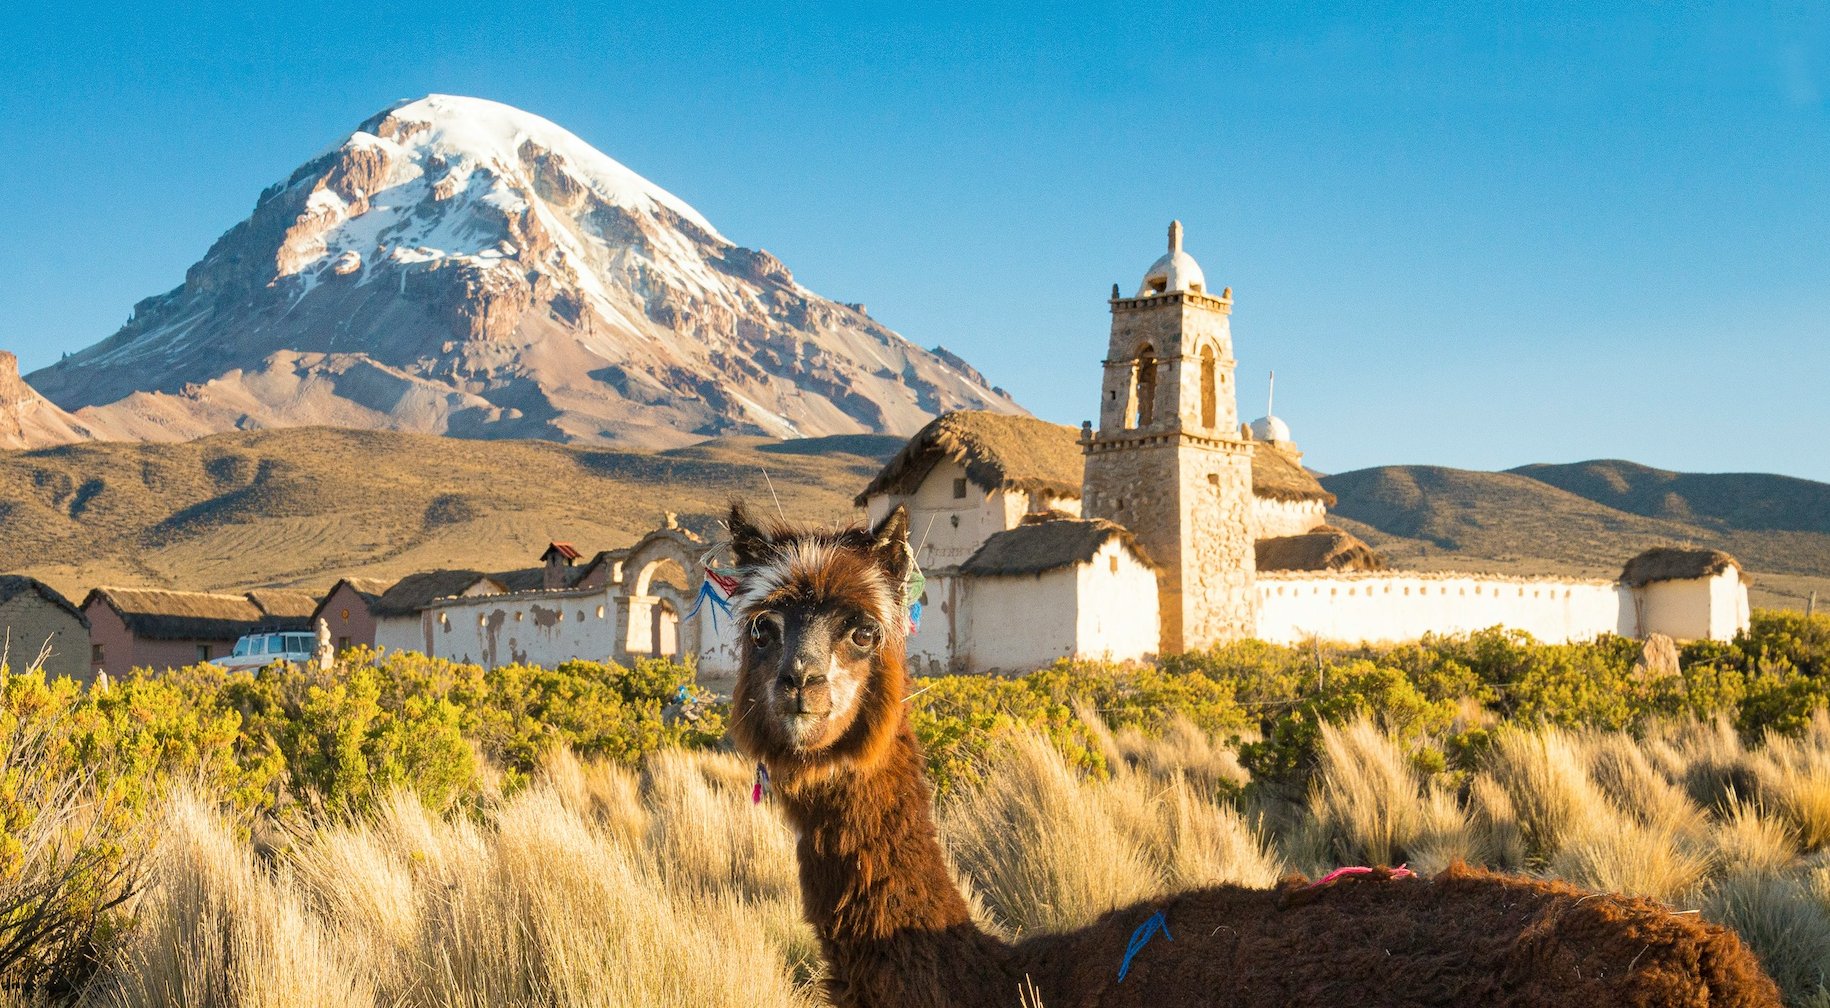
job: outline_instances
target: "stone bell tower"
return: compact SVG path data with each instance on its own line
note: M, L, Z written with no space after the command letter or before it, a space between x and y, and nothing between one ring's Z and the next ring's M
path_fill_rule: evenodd
M1190 650L1252 635L1255 628L1255 565L1251 518L1252 499L1251 444L1242 438L1237 414L1230 326L1231 290L1209 293L1200 266L1183 249L1180 221L1170 223L1168 252L1151 267L1135 297L1122 297L1115 284L1110 302L1112 325L1104 372L1097 432L1083 424L1082 445L1085 455L1083 515L1114 521L1130 529L1157 565L1163 653Z

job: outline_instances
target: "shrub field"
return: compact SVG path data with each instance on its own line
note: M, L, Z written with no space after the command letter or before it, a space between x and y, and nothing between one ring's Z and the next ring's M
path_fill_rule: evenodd
M800 920L791 837L770 807L749 804L750 768L725 748L723 708L696 693L690 668L667 663L483 669L410 655L349 654L328 674L282 666L232 676L210 665L88 689L25 668L0 678L0 1005L817 1005L818 950ZM1230 646L1141 667L1069 662L1014 678L944 677L918 680L910 710L934 771L941 834L981 921L1007 934L1076 926L1115 904L1218 880L1257 886L1350 863L1406 863L1427 874L1457 859L1656 898L1738 928L1796 1004L1830 1003L1830 620L1763 611L1736 642L1661 648L1618 639L1549 646L1500 630L1385 648Z

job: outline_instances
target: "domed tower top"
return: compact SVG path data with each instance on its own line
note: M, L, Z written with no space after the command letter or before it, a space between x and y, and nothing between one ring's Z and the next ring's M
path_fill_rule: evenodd
M1282 419L1270 414L1250 422L1249 429L1254 440L1273 442L1291 442L1293 438L1289 427Z
M1274 370L1269 377L1266 415L1251 422L1247 428L1253 440L1263 442L1300 458L1301 454L1294 443L1292 434L1288 424L1273 413L1274 401L1275 375Z
M1168 251L1150 267L1138 292L1138 297L1186 291L1205 292L1205 280L1201 267L1182 247L1183 228L1178 220L1170 222L1168 234Z

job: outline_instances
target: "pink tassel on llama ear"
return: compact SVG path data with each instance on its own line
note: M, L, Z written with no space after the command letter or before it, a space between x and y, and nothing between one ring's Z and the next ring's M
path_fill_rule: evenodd
M752 791L752 804L760 804L768 792L769 774L765 764L759 761L756 766L756 773Z

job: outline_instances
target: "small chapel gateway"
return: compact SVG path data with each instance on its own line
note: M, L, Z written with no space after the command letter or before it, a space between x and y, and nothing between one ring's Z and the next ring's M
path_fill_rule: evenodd
M1272 415L1242 426L1236 412L1230 288L1211 292L1199 265L1183 248L1180 222L1170 224L1168 251L1150 267L1134 297L1112 291L1110 338L1102 375L1097 426L1088 421L1079 431L1027 417L979 412L946 413L917 433L858 497L873 524L899 503L907 507L926 583L921 625L908 644L915 672L1025 671L1067 656L1139 659L1249 637L1287 643L1308 639L1388 641L1502 625L1522 629L1545 641L1580 640L1606 633L1726 639L1748 623L1747 592L1738 563L1718 551L1665 548L1634 557L1618 580L1391 571L1366 544L1325 523L1333 499L1305 468L1286 424Z

